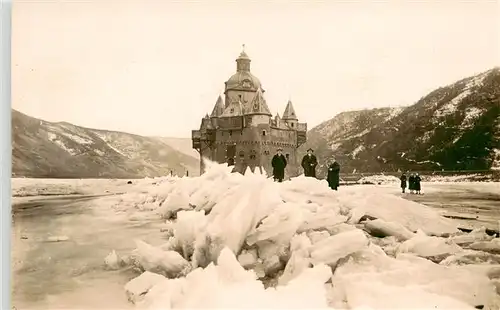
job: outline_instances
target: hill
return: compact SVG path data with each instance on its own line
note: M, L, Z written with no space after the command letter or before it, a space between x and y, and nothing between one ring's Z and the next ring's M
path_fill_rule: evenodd
M63 122L53 123L31 117L12 109L12 177L76 178L136 178L162 176L172 172L183 176L187 169L193 176L199 174L199 163L197 159L174 148L161 138L145 137L127 133L86 128Z
M184 138L164 137L154 137L165 143L174 149L184 154L188 155L197 159L201 158L200 157L199 153L194 149L192 147L192 139L190 138Z
M480 74L466 78L449 85L437 89L419 100L414 105L403 108L385 108L341 113L329 120L311 129L308 134L308 142L300 148L300 152L304 152L309 147L315 149L321 163L332 157L337 158L342 164L343 172L376 172L406 170L424 171L435 170L481 170L500 169L500 68L495 68ZM318 173L324 174L324 164Z

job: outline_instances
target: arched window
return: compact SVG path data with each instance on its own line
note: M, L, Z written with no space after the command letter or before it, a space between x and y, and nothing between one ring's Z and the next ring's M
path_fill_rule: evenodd
M263 130L262 132L262 136L266 136L266 130Z
M239 152L239 157L242 158L245 156L244 152L242 151Z

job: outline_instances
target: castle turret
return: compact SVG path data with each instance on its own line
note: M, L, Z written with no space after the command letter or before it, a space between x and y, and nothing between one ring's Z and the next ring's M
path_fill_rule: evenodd
M224 101L223 100L221 95L220 94L213 109L211 115L212 118L221 116L223 113L225 109Z
M298 119L297 117L292 103L290 99L287 104L284 112L282 118L291 128L296 129L297 127Z
M250 72L250 66L251 60L246 53L244 49L244 45L243 44L243 49L239 56L236 60L237 64L237 72L246 71L246 72Z
M282 119L285 120L293 120L297 121L298 119L297 117L292 103L291 100L288 100Z
M260 80L250 72L250 59L244 49L236 60L237 65L236 72L225 83L225 105L226 107L233 101L241 100L243 104L247 104L248 102L252 101L256 93L260 88L263 93Z
M277 124L279 124L280 120L281 122L281 118L279 114L280 113L276 113L275 118L276 119L274 119Z

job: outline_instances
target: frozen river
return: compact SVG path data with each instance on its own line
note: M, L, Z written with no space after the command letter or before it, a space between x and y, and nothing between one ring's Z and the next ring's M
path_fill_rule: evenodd
M109 208L99 208L95 199L86 197L73 197L36 199L13 206L12 265L13 274L12 285L12 305L19 309L118 309L129 308L123 289L124 284L134 276L132 270L110 271L104 269L103 258L113 249L122 254L127 254L136 247L132 239L139 238L154 244L159 242L156 226L161 224L161 220L147 220L139 221L129 218L124 214L118 214ZM53 242L47 241L52 237L68 237L66 241Z
M132 239L139 238L151 244L163 243L159 230L163 222L155 216L148 218L137 218L126 212L120 212L108 206L99 204L94 197L82 196L61 197L48 198L36 197L26 199L22 202L13 206L12 253L13 284L12 303L17 309L124 309L133 307L126 301L123 285L135 275L130 269L115 271L104 270L103 258L114 248L119 254L127 254L136 247ZM476 218L466 221L465 224L494 226L500 219L500 195L489 190L474 188L466 185L444 184L425 184L426 194L421 196L404 195L404 197L447 211L471 214ZM382 190L399 195L397 185L373 187L373 190ZM51 236L67 237L67 241L49 242ZM344 190L357 190L354 186Z

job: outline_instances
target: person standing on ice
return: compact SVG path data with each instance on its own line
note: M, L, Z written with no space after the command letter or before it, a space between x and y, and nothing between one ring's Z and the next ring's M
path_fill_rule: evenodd
M275 181L282 182L284 178L285 170L287 163L285 156L282 153L282 149L278 148L277 152L278 153L273 156L271 164L273 169L273 176Z
M408 185L409 185L408 187L410 191L410 194L413 194L414 193L415 185L415 177L414 173L411 173L408 179Z
M301 165L304 170L304 175L307 177L316 177L316 170L315 170L318 163L316 157L313 153L313 149L309 148L306 155L304 156L302 160Z
M329 163L328 169L327 180L330 188L334 190L338 190L339 185L340 181L339 172L340 174L340 165L334 158L330 164Z
M415 185L414 187L416 194L420 194L421 188L421 178L417 172L414 177L414 185Z
M402 193L405 193L405 190L407 186L407 177L405 173L403 171L403 173L400 178L401 184L400 184L402 191Z

